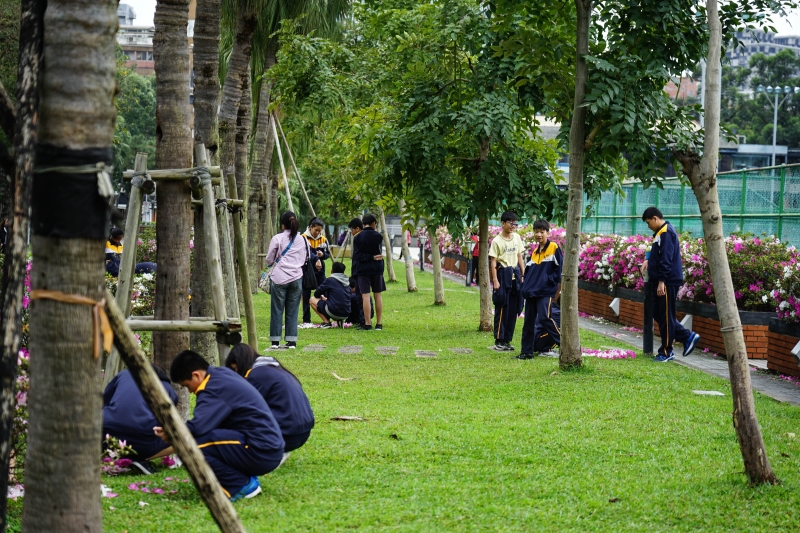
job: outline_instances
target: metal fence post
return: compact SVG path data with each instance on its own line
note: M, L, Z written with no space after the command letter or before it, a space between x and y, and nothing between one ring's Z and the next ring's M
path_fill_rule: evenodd
M637 194L638 184L633 184L631 196L631 215L632 213L631 222L631 235L636 235L636 226L637 218L636 216L639 212L637 208Z
M680 189L680 205L679 212L680 216L679 223L679 230L682 234L684 230L684 217L685 211L684 213L685 190L685 184L682 183Z
M784 211L785 197L786 170L786 166L784 164L781 168L780 179L780 190L778 216L778 224L777 235L778 239L782 240L783 211Z
M744 217L746 201L747 189L747 171L742 171L742 177L740 211L740 231L743 232L745 231L744 226ZM717 181L719 183L719 177Z
M644 294L644 307L643 340L643 356L653 356L654 338L653 313L653 302L652 295L653 287L649 280L649 276L645 272Z
M619 194L620 193L616 192L614 194L614 200L612 212L612 233L616 235L616 224L617 206Z

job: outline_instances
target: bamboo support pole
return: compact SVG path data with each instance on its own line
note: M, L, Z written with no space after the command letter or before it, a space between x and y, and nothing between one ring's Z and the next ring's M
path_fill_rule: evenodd
M178 331L201 332L213 332L224 333L232 329L240 327L240 324L230 324L230 327L220 322L185 320L150 320L128 319L126 322L132 331Z
M216 207L218 208L219 231L222 237L223 267L224 291L227 308L227 315L238 318L241 316L237 294L237 290L234 266L232 246L230 236L230 217L227 207L221 205ZM219 185L221 197L228 197L224 180Z
M150 175L153 180L184 180L189 179L196 174L198 168L191 168L187 169L171 169L153 170L149 172ZM219 166L213 166L208 168L214 184L218 183L222 174ZM130 180L133 176L135 170L127 170L123 172L123 180Z
M348 245L351 241L353 237L352 236L352 232L348 229L347 234L342 246L338 250L336 261L339 262L343 256L346 250Z
M217 224L215 200L211 180L206 180L202 182L203 196L203 226L209 278L211 285L211 291L214 314L215 319L222 321L227 318L225 294ZM204 145L199 143L195 145L195 160L201 164L208 164L208 156ZM223 364L229 348L227 344L218 342L219 364ZM227 226L224 226L224 234L227 234ZM238 317L238 313L233 316Z
M248 345L258 354L258 341L252 295L250 287L250 281L247 262L247 252L245 246L242 229L240 213L234 213L233 220L234 236L239 272L239 280L242 290L243 301L247 327ZM237 191L235 177L232 173L227 175L228 185L230 189L229 195L235 202L237 199Z
M114 332L114 344L128 367L143 396L164 430L167 437L177 452L210 512L223 533L246 533L230 501L225 495L214 474L170 399L155 372L142 351L133 333L126 323L122 312L110 293L106 291L106 310L110 324Z
M190 321L197 322L220 322L220 320L214 317L191 317ZM144 315L140 316L129 316L128 318L132 320L146 321L147 320L155 320L154 315ZM228 319L232 326L238 323L236 319Z
M236 200L228 198L229 199L225 199L225 204L231 207L244 207L244 200ZM203 206L203 200L196 200L192 199L192 204L196 206Z
M298 170L295 163L291 149L282 129L281 124L277 116L277 113L273 113L274 121L276 122L287 151L291 164L302 190L304 196L312 213L313 217L317 216L312 204L309 198Z
M131 289L135 266L136 248L141 218L143 187L145 180L144 176L139 175L133 179L129 197L125 228L127 236L120 263L115 301L125 317L131 313ZM113 378L124 368L124 364L116 349L112 349L106 362L103 381L104 389ZM147 153L138 152L135 159L134 172L147 172Z
M275 124L276 120L271 120L270 122L272 131L275 139L275 146L277 149L281 169L284 182L287 201L289 207L289 211L294 212L294 209L288 182L288 178L286 172L279 139ZM272 117L275 117L274 112Z

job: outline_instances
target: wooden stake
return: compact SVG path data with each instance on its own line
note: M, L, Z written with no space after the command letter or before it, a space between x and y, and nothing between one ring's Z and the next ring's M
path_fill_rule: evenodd
M250 282L246 257L247 253L242 233L241 220L239 213L234 213L233 219L234 237L239 270L239 281L241 285L247 325L248 345L258 354L258 345L255 316L252 295L250 288ZM233 174L227 174L228 186L230 190L229 195L233 201L237 201L237 191L235 177Z
M149 172L152 179L157 181L162 180L183 180L191 178L195 173L197 169L195 168L188 169L171 169L153 170ZM219 166L212 167L209 167L209 172L212 177L212 183L216 182L218 183L221 176L221 171ZM127 181L131 179L136 169L132 170L127 170L123 172L123 179Z
M293 204L290 191L281 148L275 124L276 122L275 114L273 113L274 120L270 121L272 131L276 141L275 145L277 149L281 169L283 177L289 210L289 211L294 212Z
M197 489L222 532L227 533L246 533L231 503L222 490L214 474L170 399L155 372L142 351L133 333L126 323L122 312L107 289L106 292L106 310L114 335L114 344L130 371L141 392L188 471Z
M224 263L223 267L225 300L227 307L227 315L231 317L240 318L240 312L238 299L232 248L230 237L230 219L228 209L224 206L219 206L218 223L219 231L222 237L222 247ZM227 197L226 186L224 180L219 183L220 197Z
M142 200L142 190L139 183L134 182L131 187L128 204L125 229L126 240L119 266L117 287L115 300L125 317L129 316L131 311L131 290L135 267L136 249L141 218ZM104 389L115 376L124 368L124 364L115 348L109 355L106 363L103 381ZM134 172L147 172L147 153L140 152L136 154Z
M291 149L282 129L281 124L277 117L277 113L273 113L274 120L277 124L282 138L287 150L291 164L302 190L304 196L314 217L316 217L316 213L308 196L300 175L295 163Z

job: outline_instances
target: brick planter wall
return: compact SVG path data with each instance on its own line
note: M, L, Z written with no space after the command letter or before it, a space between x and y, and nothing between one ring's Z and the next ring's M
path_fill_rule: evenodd
M619 288L612 290L604 286L579 280L579 311L602 317L608 321L639 328L643 328L644 307L643 303L644 297L642 292ZM693 314L692 329L702 336L698 344L699 349L707 349L722 356L726 355L721 335L717 311L715 306L698 302L678 301L676 312L679 321L689 314ZM739 312L748 349L748 357L755 359L766 359L770 350L769 333L769 321L774 313ZM615 297L620 298L620 315L616 316L613 310L608 306ZM660 334L658 324L654 322L654 344L658 347Z
M444 262L442 266L443 269L453 272L458 272L465 276L467 275L468 262L467 258L457 254L446 253L441 255L444 257ZM425 257L426 263L432 263L430 250L425 250ZM458 262L458 268L456 265Z
M784 323L775 317L770 323L768 334L767 333L769 346L767 358L767 364L769 369L788 375L796 376L800 376L800 367L796 358L792 355L791 351L800 339L800 326Z

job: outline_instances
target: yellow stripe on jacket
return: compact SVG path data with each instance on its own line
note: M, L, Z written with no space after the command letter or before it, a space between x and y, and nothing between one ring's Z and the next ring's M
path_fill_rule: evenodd
M321 233L318 238L314 238L307 233L305 233L306 238L310 246L315 249L320 247L323 244L327 242L326 237Z
M541 264L542 262L551 261L555 261L555 254L558 248L558 244L554 242L550 242L546 249L540 252L538 251L538 247L532 254L529 263Z

